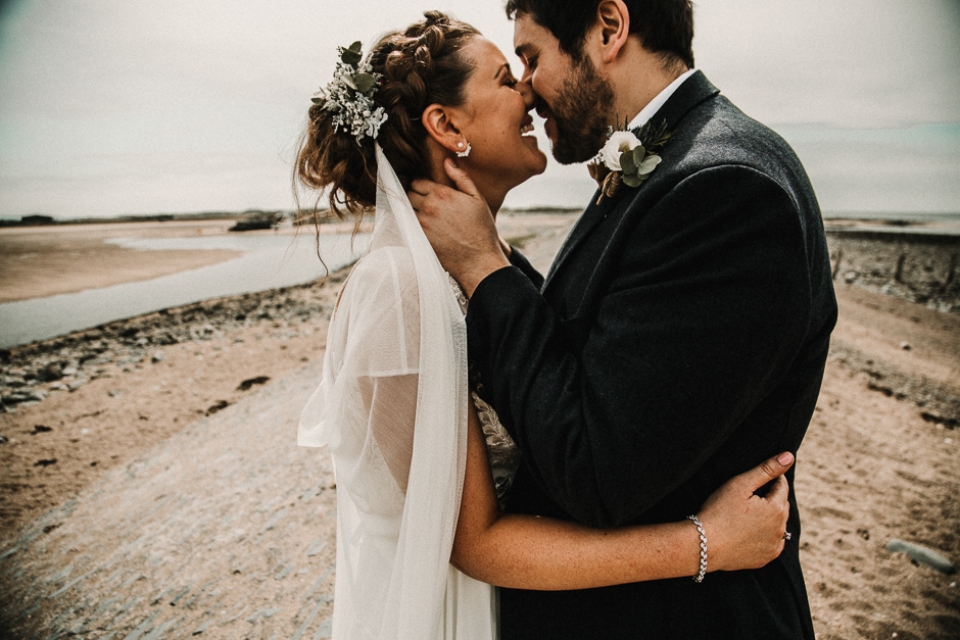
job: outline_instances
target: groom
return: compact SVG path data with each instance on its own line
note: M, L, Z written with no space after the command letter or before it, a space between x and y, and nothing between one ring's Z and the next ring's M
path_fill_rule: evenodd
M470 191L462 171L447 169L461 191L417 181L410 196L441 261L471 297L467 321L472 377L523 451L523 463L509 496L508 510L575 520L595 526L678 521L693 513L722 482L782 450L797 451L815 408L836 309L821 218L813 190L795 154L776 134L742 114L694 67L690 0L509 0L508 15L515 20L515 43L557 159L564 164L591 159L606 142L608 127L628 120L633 131L648 121L671 135L658 151L662 161L641 185L597 192L557 256L545 282L515 250L508 260L501 251L488 209ZM687 578L572 592L501 591L501 631L503 640L535 638L815 638L798 556L800 528L791 472L790 540L779 558L760 570L710 573L701 584Z

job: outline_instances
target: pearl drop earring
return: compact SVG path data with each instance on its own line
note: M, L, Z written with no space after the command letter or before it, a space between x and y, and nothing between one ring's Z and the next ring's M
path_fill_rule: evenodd
M469 156L471 152L472 148L471 144L468 142L465 150L457 152L457 157L465 158ZM457 144L458 148L463 148L463 143L461 142Z

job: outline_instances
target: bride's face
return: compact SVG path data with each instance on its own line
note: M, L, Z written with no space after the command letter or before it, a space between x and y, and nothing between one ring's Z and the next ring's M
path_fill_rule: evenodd
M502 52L488 40L476 35L461 52L473 62L474 69L464 87L464 105L457 109L456 126L472 147L469 157L456 160L469 174L479 188L484 182L494 189L506 191L545 170L547 161L545 154L539 150L537 140L533 133L533 119L531 113L534 97L529 86L516 80Z

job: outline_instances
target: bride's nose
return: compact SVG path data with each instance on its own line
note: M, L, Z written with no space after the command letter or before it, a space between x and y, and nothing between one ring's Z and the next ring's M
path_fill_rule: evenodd
M526 109L528 112L533 108L536 102L536 95L530 83L525 81L521 81L517 83L516 88L523 98Z

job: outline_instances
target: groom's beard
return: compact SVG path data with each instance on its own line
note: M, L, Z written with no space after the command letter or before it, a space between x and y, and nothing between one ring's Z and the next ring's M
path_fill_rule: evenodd
M557 132L552 151L556 160L562 164L570 164L584 162L594 157L602 147L609 133L609 114L613 106L615 97L612 85L597 74L589 58L584 56L583 60L576 64L570 77L565 80L553 105L548 105L554 120Z

